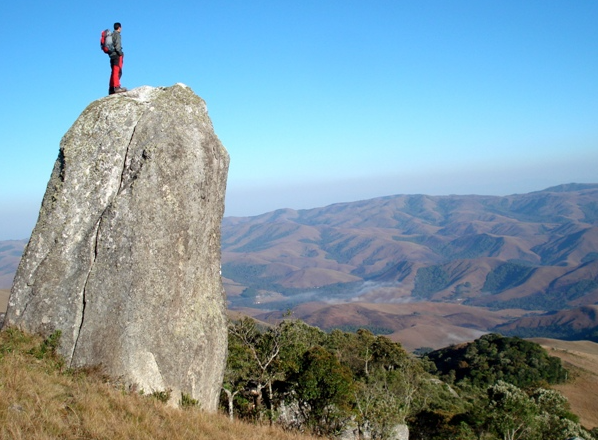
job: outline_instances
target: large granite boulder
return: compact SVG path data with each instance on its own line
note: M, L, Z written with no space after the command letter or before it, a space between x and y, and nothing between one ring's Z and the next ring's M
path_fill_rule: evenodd
M168 88L142 87L123 94L109 96L90 104L62 139L59 154L44 197L38 220L17 272L10 297L5 324L47 336L57 330L63 332L59 350L71 367L101 365L108 374L147 392L170 389L175 400L184 393L200 402L203 409L216 410L225 363L227 340L224 292L220 274L220 226L223 214L229 156L215 134L204 101L184 85L178 84Z

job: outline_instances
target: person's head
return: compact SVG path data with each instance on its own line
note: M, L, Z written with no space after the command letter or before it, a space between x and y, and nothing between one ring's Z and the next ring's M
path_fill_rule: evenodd
M115 22L117 23L114 23L114 29L115 31L119 31L120 33L121 28L121 24L119 22Z

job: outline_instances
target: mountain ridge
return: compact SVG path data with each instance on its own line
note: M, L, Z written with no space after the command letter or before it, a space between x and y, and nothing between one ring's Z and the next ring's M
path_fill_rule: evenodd
M293 309L306 302L348 304L355 302L383 303L423 301L440 302L495 309L519 309L524 314L538 314L593 305L598 298L598 184L577 184L571 183L525 194L502 196L461 196L395 195L304 210L281 209L253 217L224 219L222 250L223 275L231 307L250 307L258 317L266 310ZM323 327L329 326L322 318L302 317ZM486 331L501 325L489 322ZM509 317L501 324L506 324L516 318Z
M354 303L408 305L418 303L433 309L439 304L462 306L464 311L455 313L449 331L471 334L470 322L465 318L473 306L486 321L475 331L501 331L549 337L555 335L551 315L564 310L579 311L598 303L598 184L568 183L529 193L503 196L465 195L430 196L421 194L385 196L367 200L339 203L317 208L297 210L285 208L250 217L224 217L222 224L222 274L230 308L257 316L290 309L312 324L328 329L334 320L323 313L332 305L341 310L346 307L345 319L338 325L352 327L350 309ZM446 341L432 334L430 320L403 317L394 313L393 337L411 347L431 344L438 348ZM583 319L588 329L567 329L559 337L592 337L591 320ZM0 253L0 267L5 267L6 252L18 252L13 248ZM490 319L483 310L494 310L505 316ZM370 319L363 325L382 328ZM442 323L446 312L436 316Z

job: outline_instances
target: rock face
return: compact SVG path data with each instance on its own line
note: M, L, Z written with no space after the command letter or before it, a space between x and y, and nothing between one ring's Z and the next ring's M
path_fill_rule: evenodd
M62 332L60 352L71 367L101 364L108 374L147 392L171 389L173 401L184 393L199 401L203 410L216 411L226 357L227 335L224 294L220 274L220 226L223 214L229 156L215 134L203 100L181 83L168 88L142 87L123 94L106 97L89 105L61 141L60 150L42 205L37 224L22 259L13 284L5 324L47 336L57 330Z

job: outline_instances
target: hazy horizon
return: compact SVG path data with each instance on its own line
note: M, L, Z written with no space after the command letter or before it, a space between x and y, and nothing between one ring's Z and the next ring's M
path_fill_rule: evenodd
M107 94L109 71L108 57L99 50L99 32L120 20L125 57L122 84L130 89L143 85L162 86L185 83L206 101L214 129L231 156L225 216L256 215L281 208L304 209L397 194L459 194L504 195L535 191L570 182L598 183L598 26L598 1L581 0L477 2L472 0L382 1L371 3L332 0L290 3L267 0L259 3L180 0L164 8L151 0L142 7L128 2L120 3L117 12L88 4L32 1L5 4L0 36L19 43L13 58L19 70L5 69L0 73L5 87L0 115L3 157L0 170L0 238L23 238L32 230L63 136L86 106ZM58 31L68 46L66 50L50 36Z

